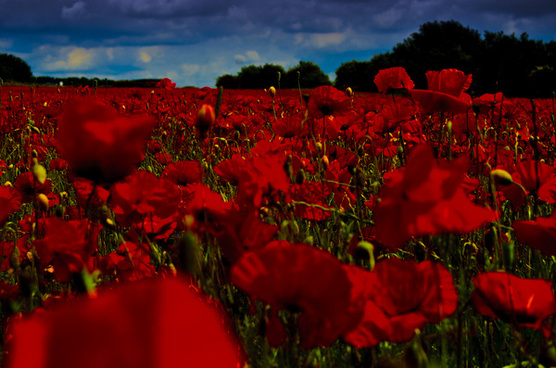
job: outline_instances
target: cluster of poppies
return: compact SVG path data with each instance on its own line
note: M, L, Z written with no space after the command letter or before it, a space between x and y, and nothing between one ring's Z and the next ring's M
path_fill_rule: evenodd
M379 71L375 79L380 95L361 95L324 85L309 91L240 91L232 94L208 88L182 92L169 80L162 80L154 90L39 89L17 95L2 89L0 128L4 136L0 170L4 184L0 189L0 248L2 279L0 283L5 359L9 366L59 367L204 365L235 366L251 362L249 344L274 347L299 345L303 349L330 347L339 341L360 349L387 343L407 343L435 324L474 309L476 318L500 319L517 332L524 328L542 331L544 349L554 336L553 319L556 312L552 265L532 273L531 254L536 251L536 265L546 265L555 254L556 218L550 208L556 201L554 110L549 101L509 99L500 94L471 97L472 76L455 69L427 72L428 89L418 89L402 67ZM239 329L245 319L258 320L260 338L249 342Z

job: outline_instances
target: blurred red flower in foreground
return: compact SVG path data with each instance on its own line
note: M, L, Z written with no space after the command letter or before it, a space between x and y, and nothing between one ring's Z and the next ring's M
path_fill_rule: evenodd
M464 183L464 174L467 168L467 162L465 158L456 160L450 162L434 158L432 148L428 145L421 145L415 147L410 153L406 167L395 171L390 181L383 186L380 193L381 200L378 204L373 216L375 223L372 234L379 241L388 247L396 249L402 247L411 237L444 233L468 233L497 218L495 212L487 208L474 204L468 197L469 190Z
M122 179L129 174L142 159L146 143L155 123L153 118L145 115L141 116L128 117L120 116L115 109L99 101L87 101L83 100L69 102L65 107L63 116L59 124L59 129L56 142L60 155L69 162L70 166L78 175L92 180L96 182L114 182Z
M412 260L403 260L395 258L391 258L377 263L373 271L369 272L359 269L354 269L357 273L351 274L357 278L371 278L366 287L369 297L365 305L365 315L357 328L343 336L348 343L358 347L365 347L374 346L383 341L396 342L405 342L411 340L415 334L415 329L420 329L427 323L437 323L454 313L457 307L458 297L450 272L441 264L428 261L418 263Z
M51 310L37 311L28 318L14 321L10 331L13 338L9 341L7 357L8 367L62 368L67 367L95 368L99 367L110 368L133 367L137 368L174 367L237 367L241 359L236 341L222 321L224 316L207 298L192 291L186 282L179 279L151 279L122 285L111 291L100 294L97 299L82 299L55 306Z
M304 348L312 348L318 346L330 346L342 334L354 328L360 319L362 310L353 308L350 298L352 285L342 264L336 257L323 250L304 244L292 244L286 241L275 241L260 249L246 254L231 268L231 279L234 284L248 293L253 297L262 300L271 305L272 313L267 324L267 338L272 345L279 345L285 342L286 332L277 314L278 310L285 309L295 312L300 312L297 322L301 343Z
M543 329L546 335L550 332L543 324L544 320L556 312L556 301L552 287L552 282L542 279L523 279L505 272L484 272L476 276L473 280L475 288L471 295L473 306L482 315L493 318L498 318L522 327L537 329Z
M462 71L454 69L445 69L441 71L428 71L426 75L428 83L428 90L424 90L414 89L410 91L412 97L419 102L426 113L434 113L440 111L452 113L461 113L467 111L471 106L472 99L465 91L470 87L472 75L465 75Z
M384 69L380 70L373 80L378 89L380 93L386 93L390 91L401 90L405 89L409 90L413 89L415 85L403 67L391 67L393 68Z

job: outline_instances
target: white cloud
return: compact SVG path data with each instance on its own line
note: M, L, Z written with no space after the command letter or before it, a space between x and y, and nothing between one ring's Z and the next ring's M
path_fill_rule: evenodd
M61 17L64 19L74 19L79 18L82 16L86 14L85 3L85 2L80 0L75 3L71 6L67 7L66 6L62 7Z
M93 66L94 51L79 47L70 47L68 48L63 48L60 52L60 57L56 60L52 61L53 58L50 54L46 57L48 61L44 67L46 70L53 71L86 70Z
M240 64L254 63L259 62L261 58L258 52L254 50L250 50L243 54L238 54L234 55L234 59L236 63L242 65Z

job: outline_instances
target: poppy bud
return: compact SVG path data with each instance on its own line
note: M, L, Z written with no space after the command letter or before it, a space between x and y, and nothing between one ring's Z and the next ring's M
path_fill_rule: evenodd
M201 265L202 255L196 237L191 231L188 231L178 238L176 242L176 246L178 250L179 257L177 265L179 270L196 277L201 274Z
M275 87L271 86L268 91L269 91L269 92L270 95L273 99L276 93L276 91Z
M323 146L321 142L316 142L315 145L315 149L317 153L321 152L323 148Z
M37 196L37 200L38 202L44 210L47 210L49 207L49 201L48 197L44 194L43 193L39 193Z
M347 87L346 90L346 95L350 98L352 98L354 94L352 89L349 87Z
M357 245L354 254L355 258L363 260L369 260L369 269L372 271L374 268L375 263L374 252L374 247L372 243L365 241L360 241Z
M511 174L504 170L500 169L496 169L492 171L491 172L491 176L493 180L496 185L509 185L514 183L513 179L511 175Z
M38 163L37 159L35 157L34 161L34 165L32 170L35 180L41 184L44 184L47 178L47 173L45 167Z
M302 185L305 180L305 173L303 169L300 169L297 174L295 180L297 185Z
M324 167L327 168L329 165L329 160L327 156L325 154L321 159L321 161Z
M20 259L19 261L20 255L20 251L18 247L16 246L15 246L9 260L10 267L15 270L19 269L20 263Z
M196 126L199 132L203 135L214 125L216 117L215 116L215 112L213 107L207 104L203 104L199 110L198 115L196 122Z

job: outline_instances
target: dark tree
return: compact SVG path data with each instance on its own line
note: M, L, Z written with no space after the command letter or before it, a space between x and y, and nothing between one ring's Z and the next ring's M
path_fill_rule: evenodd
M222 87L226 89L235 89L239 88L239 80L237 76L235 76L228 74L224 74L226 75L219 76L216 81L216 86L218 87Z
M310 89L324 85L332 85L329 78L316 63L309 61L300 61L298 65L288 69L284 83L282 83L282 87L287 88L298 88L298 77L301 88Z
M248 89L261 89L268 88L271 86L277 86L278 82L278 72L282 77L285 73L283 66L271 64L266 64L262 66L249 65L242 68L237 77L239 82L239 88Z
M22 59L10 54L0 54L0 78L5 81L11 81L15 82L28 83L32 81L33 75L30 66Z

